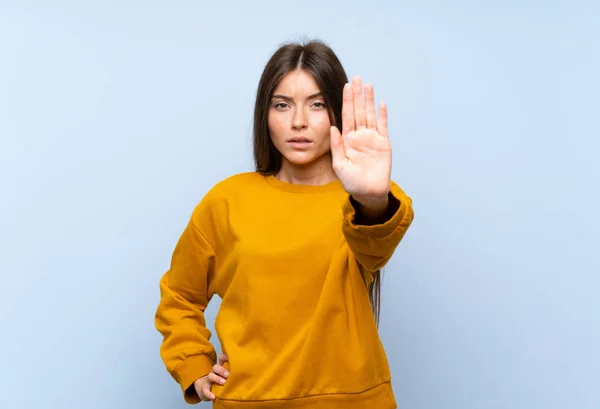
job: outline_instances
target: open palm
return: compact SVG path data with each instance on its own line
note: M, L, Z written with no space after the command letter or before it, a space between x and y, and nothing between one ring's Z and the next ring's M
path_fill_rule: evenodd
M373 85L366 84L364 98L362 82L359 77L355 77L351 84L345 84L343 91L342 124L342 132L335 126L331 126L330 137L333 169L347 193L356 197L378 197L385 196L389 192L392 158L391 145L388 137L387 122L387 109L384 103L380 102L378 119L375 109Z

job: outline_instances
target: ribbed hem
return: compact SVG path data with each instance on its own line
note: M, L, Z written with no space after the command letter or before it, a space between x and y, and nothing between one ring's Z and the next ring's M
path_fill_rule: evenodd
M400 202L400 205L395 213L387 220L381 224L371 225L361 225L355 223L356 213L356 209L352 203L352 198L348 195L343 203L342 208L344 216L344 225L348 230L364 236L382 238L390 235L400 226L404 224L403 221L412 202L399 188L399 187L392 182L389 194L396 200Z
M213 409L310 409L363 409L367 408L380 409L396 409L397 407L390 381L386 382L362 392L356 393L348 393L317 395L292 399L253 401L232 400L222 399L217 397L213 404Z
M210 373L215 363L213 356L203 355L194 355L189 357L178 366L174 372L174 377L181 387L185 401L190 404L194 404L200 402L200 399L192 386L196 380Z

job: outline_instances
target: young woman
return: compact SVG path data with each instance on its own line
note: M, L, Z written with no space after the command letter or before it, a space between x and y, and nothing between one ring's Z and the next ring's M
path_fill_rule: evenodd
M254 119L254 154L256 171L234 175L216 184L199 202L175 248L170 268L160 280L161 298L155 317L156 326L164 338L160 351L168 371L180 385L186 402L213 401L213 407L239 409L281 408L396 409L388 362L377 331L379 304L379 270L387 263L413 220L412 200L390 179L392 160L385 105L380 103L377 117L372 85L364 84L358 76L350 83L335 53L322 42L312 41L305 44L287 44L276 51L267 64L258 85ZM203 313L215 293L223 299L214 325L224 353L217 359Z

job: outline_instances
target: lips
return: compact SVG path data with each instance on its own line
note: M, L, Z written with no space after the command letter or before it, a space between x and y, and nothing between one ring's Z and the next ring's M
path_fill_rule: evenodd
M292 148L296 150L307 150L311 146L312 142L309 138L300 136L298 137L294 137L287 140L287 141Z
M288 139L288 141L289 142L295 143L293 142L300 143L309 143L312 141L308 138L304 137L295 137Z

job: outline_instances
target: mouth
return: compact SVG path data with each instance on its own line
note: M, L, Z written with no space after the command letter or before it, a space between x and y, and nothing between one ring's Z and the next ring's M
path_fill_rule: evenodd
M287 140L287 141L292 148L296 150L306 150L311 146L312 142L309 138L303 137L294 137Z
M288 139L287 142L292 143L308 143L312 142L309 138L305 137L295 137Z

